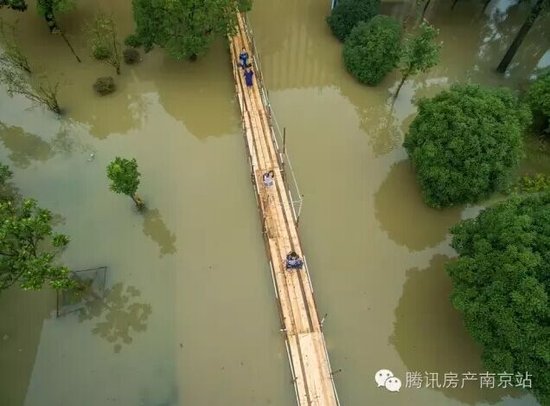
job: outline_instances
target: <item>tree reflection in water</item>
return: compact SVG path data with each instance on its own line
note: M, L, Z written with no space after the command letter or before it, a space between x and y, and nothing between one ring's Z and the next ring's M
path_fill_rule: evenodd
M147 328L147 321L152 312L152 308L150 304L136 302L141 293L138 289L132 286L128 286L124 287L123 283L118 283L106 290L103 297L96 296L87 302L85 307L80 311L79 320L82 321L96 319L103 319L98 321L92 331L96 335L98 335L110 343L114 344L114 352L117 353L121 351L123 344L130 344L133 340L132 336L136 333L145 331Z

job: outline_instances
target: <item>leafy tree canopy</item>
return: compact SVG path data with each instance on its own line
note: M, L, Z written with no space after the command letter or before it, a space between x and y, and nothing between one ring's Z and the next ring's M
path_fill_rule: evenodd
M401 26L398 21L391 17L379 15L374 17L368 22L359 22L351 32L345 42L343 53L344 62L349 72L353 75L361 82L370 85L376 85L396 66L400 55L400 46L402 31Z
M107 171L108 178L111 180L110 189L116 193L124 194L130 196L134 196L136 193L140 182L139 178L140 174L137 169L137 163L136 159L129 160L124 158L116 157L114 161L109 164Z
M403 76L407 77L421 72L425 72L438 63L440 54L441 44L435 41L438 35L438 30L424 21L420 26L418 32L407 37L404 42L402 55L400 63L400 69Z
M418 115L412 122L404 145L415 167L425 200L428 205L439 208L462 203L474 203L494 192L505 188L512 172L518 165L523 153L522 132L530 120L530 113L509 90L483 88L476 85L461 84L452 86L450 90L442 92L431 99L422 99L419 103Z
M380 4L380 0L340 0L327 19L327 21L333 33L340 41L344 41L348 36L352 30L360 21L367 22L375 16L379 14Z
M539 76L530 86L527 93L527 99L534 114L541 117L549 131L550 129L549 121L550 119L550 69Z
M453 282L452 304L464 315L466 326L473 337L483 348L483 360L486 367L495 372L523 373L528 372L532 375L533 391L543 406L550 403L550 193L538 194L516 197L483 211L477 218L464 221L452 229L453 239L452 245L459 254L458 260L447 264L447 271Z
M193 59L205 53L215 38L234 32L236 24L236 18L239 8L245 10L250 9L251 0L132 0L134 18L136 25L136 33L132 40L133 44L142 44L148 51L155 45L165 48L170 55L177 59Z
M75 283L70 277L70 269L53 263L58 252L68 245L69 239L66 235L54 233L52 227L52 215L50 211L38 207L37 202L32 199L18 200L9 181L11 173L8 167L0 164L0 291L8 288L17 283L25 290L40 290L46 282L55 289L64 289L74 287Z

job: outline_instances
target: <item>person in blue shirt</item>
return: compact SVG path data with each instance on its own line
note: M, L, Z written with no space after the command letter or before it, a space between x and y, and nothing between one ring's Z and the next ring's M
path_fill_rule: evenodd
M286 269L301 269L303 266L303 260L299 257L295 251L292 251L287 255L286 260Z
M249 55L244 47L243 47L239 55L239 59L241 63L241 67L244 69L248 67L248 61Z
M246 68L245 73L244 71L245 82L247 86L249 88L253 86L253 77L254 73L250 68Z

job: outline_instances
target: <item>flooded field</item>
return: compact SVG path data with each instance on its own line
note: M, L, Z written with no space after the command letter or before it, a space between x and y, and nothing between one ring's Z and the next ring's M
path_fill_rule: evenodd
M124 66L116 94L101 99L90 88L95 78L113 73L110 67L90 59L81 27L100 9L114 14L122 37L133 31L130 1L83 1L61 21L83 62L79 65L61 39L50 35L31 4L27 13L19 15L19 42L37 68L61 84L60 102L67 112L62 120L18 97L12 99L0 88L0 160L10 165L19 191L57 214L58 229L72 238L62 260L74 270L107 266L106 295L83 312L56 317L56 295L50 290L34 293L11 290L0 294L0 404L9 406L122 405L166 406L187 405L293 405L295 401L249 174L226 45L222 40L198 63L174 62L160 48L143 56L143 62L133 67ZM396 395L376 389L372 375L383 367L404 378L406 372L481 372L480 353L448 301L451 285L442 267L454 253L449 246L448 227L478 211L478 207L433 211L423 204L401 141L415 112L414 98L431 95L461 79L520 88L550 48L550 38L541 34L550 19L539 19L504 78L493 71L525 15L525 8L516 8L504 19L507 1L494 1L483 16L479 2L463 0L451 11L447 2L433 2L427 17L441 30L442 62L428 74L406 82L393 111L389 106L391 91L397 87L398 73L391 74L376 88L361 86L343 69L340 44L332 37L324 20L330 8L326 0L257 0L250 17L271 102L280 126L287 129L287 145L304 200L300 228L321 316L327 313L325 331L341 405L538 405L531 396L494 390L464 389L405 389ZM129 198L109 192L105 167L115 156L136 157L142 177L140 193L149 207L143 215L136 212ZM549 170L534 142L524 170ZM408 5L385 1L383 11L401 18L408 13ZM14 14L2 9L1 15L12 18Z

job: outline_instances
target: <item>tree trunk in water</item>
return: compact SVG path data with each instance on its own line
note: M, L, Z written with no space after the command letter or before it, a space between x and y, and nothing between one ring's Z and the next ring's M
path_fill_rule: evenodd
M407 79L409 75L407 74L405 75L404 75L398 87L394 96L393 101L395 102L402 87L404 83Z
M136 194L132 196L131 197L135 204L138 210L142 210L144 207L144 203L142 199Z
M76 53L74 49L63 32L64 31L60 31L60 34L70 49L72 53L75 57L78 62L81 63L81 59L79 57Z
M422 12L420 21L422 22L424 20L426 12L430 4L431 0L427 0L425 4Z
M454 9L458 1L459 0L454 0L452 4L451 9L452 10Z
M483 7L482 12L482 13L486 13L485 12L488 6L491 2L493 0L486 0Z
M543 4L545 0L538 0L531 10L526 20L523 25L520 29L514 40L500 63L497 68L497 72L501 73L505 72L516 53L519 48L533 25L536 19L539 15L542 9Z

